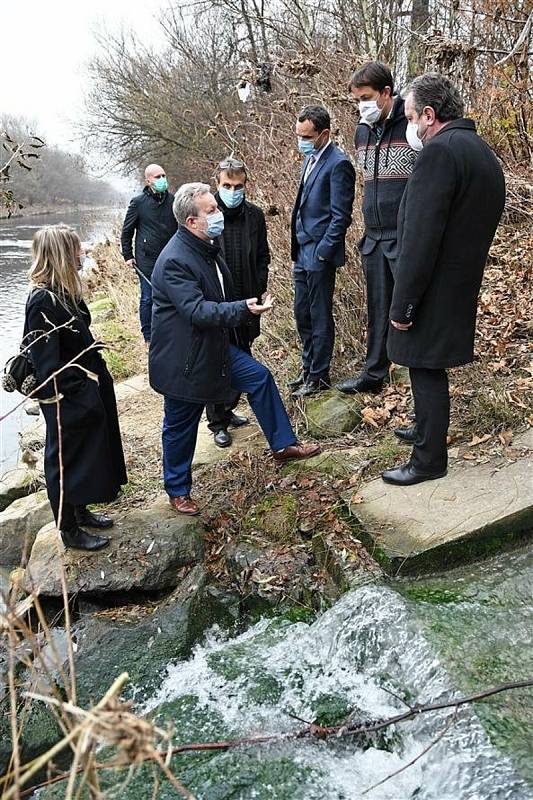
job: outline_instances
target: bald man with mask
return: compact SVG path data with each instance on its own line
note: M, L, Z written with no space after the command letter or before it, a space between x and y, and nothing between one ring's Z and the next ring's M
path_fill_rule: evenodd
M140 294L139 311L141 330L148 351L151 336L152 298L151 276L156 261L161 251L176 231L177 225L172 209L174 195L168 191L168 183L164 168L156 164L149 164L145 170L145 186L142 193L131 199L122 228L121 249L126 264L137 271L140 283Z

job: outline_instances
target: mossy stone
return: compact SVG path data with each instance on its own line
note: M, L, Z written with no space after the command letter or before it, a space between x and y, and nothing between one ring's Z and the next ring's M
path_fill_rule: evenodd
M268 495L251 509L244 519L243 526L244 530L258 530L269 537L281 540L291 539L295 534L297 525L298 507L298 500L293 494L285 493L283 494Z
M355 430L361 423L361 410L364 402L358 397L348 397L334 391L328 391L306 402L305 411L308 432L312 437L319 438L335 437Z

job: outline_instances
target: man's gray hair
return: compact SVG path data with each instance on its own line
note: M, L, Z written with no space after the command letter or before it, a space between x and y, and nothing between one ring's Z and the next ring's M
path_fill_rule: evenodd
M416 113L420 116L424 108L428 106L434 109L437 120L441 122L448 122L462 117L464 113L464 104L461 96L456 86L445 77L437 73L427 73L414 79L406 90L405 95L413 93L413 103Z
M198 215L198 207L195 201L197 197L211 192L211 188L208 184L197 182L180 185L175 195L173 206L173 213L178 223L183 225L188 217Z

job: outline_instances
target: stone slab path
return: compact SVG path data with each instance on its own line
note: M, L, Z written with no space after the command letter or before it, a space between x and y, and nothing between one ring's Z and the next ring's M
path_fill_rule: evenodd
M367 483L359 493L364 501L350 507L350 511L362 525L361 538L373 554L391 574L452 565L460 560L503 548L514 538L533 534L533 428L516 438L513 443L513 450L520 450L521 456L515 460L498 463L454 465L445 478L408 487L386 485L380 478Z

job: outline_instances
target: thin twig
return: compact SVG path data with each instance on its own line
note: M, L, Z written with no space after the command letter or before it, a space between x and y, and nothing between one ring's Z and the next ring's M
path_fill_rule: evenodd
M444 728L437 737L416 756L412 760L384 778L380 781L374 784L360 794L365 795L383 784L392 778L395 777L413 765L421 758L429 752L437 743L441 741L453 724L455 724L457 717L457 709L447 722Z

